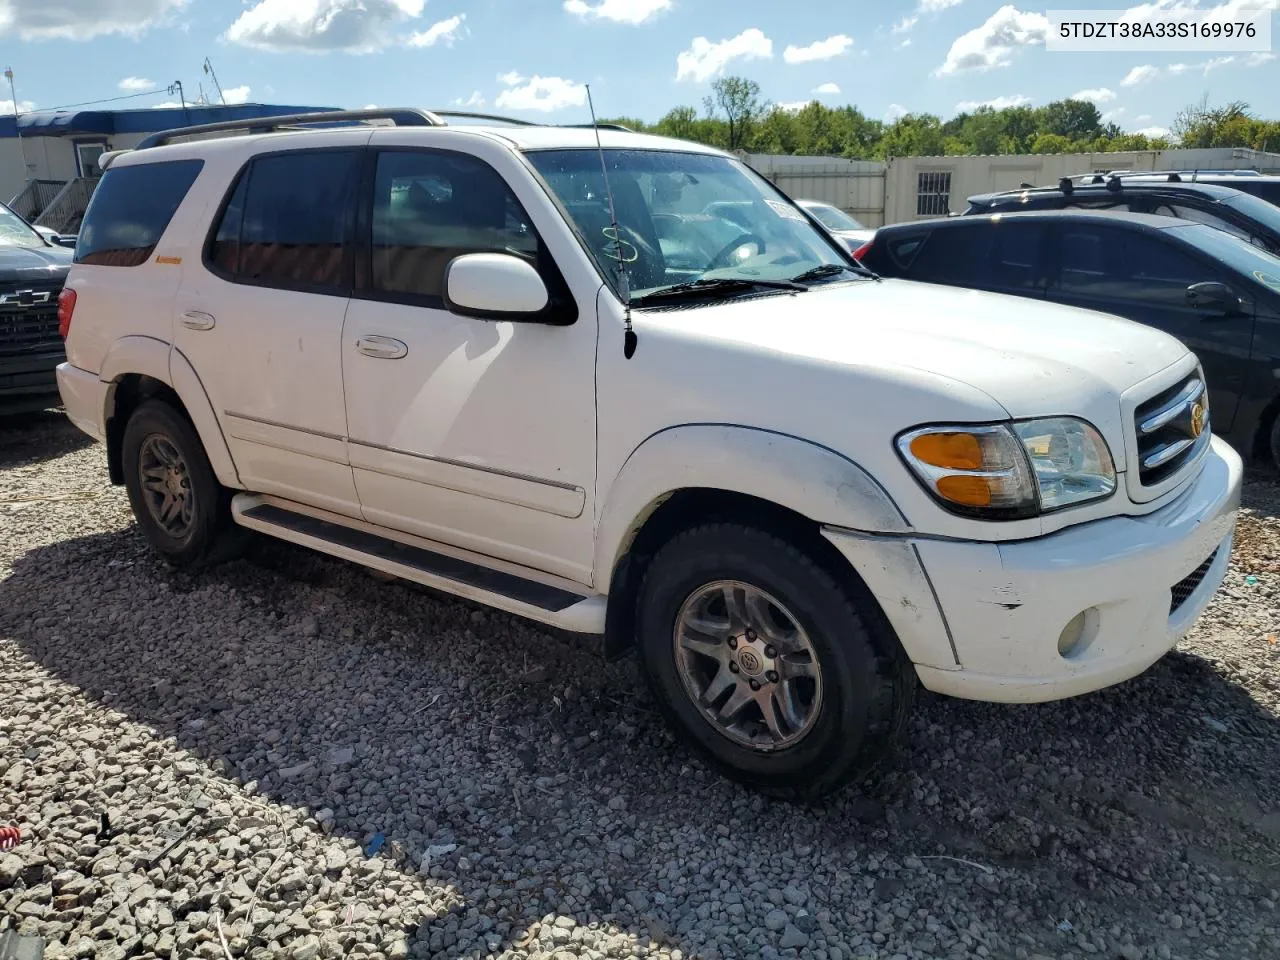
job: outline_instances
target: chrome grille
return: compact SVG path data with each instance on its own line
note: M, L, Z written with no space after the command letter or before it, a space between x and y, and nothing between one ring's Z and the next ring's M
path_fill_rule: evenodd
M58 330L57 298L62 286L61 282L40 284L32 283L9 283L0 285L0 354L12 354L61 349L62 343Z
M1138 406L1133 416L1138 454L1138 476L1143 487L1155 486L1179 472L1180 468L1195 458L1208 442L1211 434L1208 395L1202 375L1198 371Z

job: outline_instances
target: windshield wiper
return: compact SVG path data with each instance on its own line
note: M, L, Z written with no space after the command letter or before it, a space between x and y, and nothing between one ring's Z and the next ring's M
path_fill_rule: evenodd
M844 264L822 264L789 279L797 283L814 281L846 272L859 276L879 279L879 275L864 267Z
M669 299L681 299L715 295L725 293L744 292L757 289L774 289L807 292L810 288L794 280L779 280L736 278L704 278L663 288L632 299L632 303L639 305Z

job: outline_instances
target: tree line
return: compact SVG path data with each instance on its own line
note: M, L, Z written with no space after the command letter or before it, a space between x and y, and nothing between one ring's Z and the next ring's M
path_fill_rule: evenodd
M1206 99L1179 112L1168 138L1126 132L1113 122L1104 122L1098 106L1092 102L1068 98L1041 106L977 107L946 120L929 113L908 113L890 122L869 118L855 106L829 107L815 100L798 109L763 101L759 85L744 77L727 76L714 81L712 94L704 99L701 112L696 106L676 106L655 123L624 117L610 119L638 131L696 141L726 149L762 153L886 160L897 156L1101 152L1165 149L1172 147L1242 147L1280 151L1280 121L1260 119L1252 114L1247 103L1236 101L1224 107L1210 107Z

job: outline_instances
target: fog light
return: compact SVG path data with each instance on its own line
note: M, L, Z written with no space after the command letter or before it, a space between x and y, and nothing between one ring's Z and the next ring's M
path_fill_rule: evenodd
M1080 655L1088 649L1097 631L1097 608L1088 608L1075 616L1061 632L1058 642L1058 651L1061 657L1068 658Z

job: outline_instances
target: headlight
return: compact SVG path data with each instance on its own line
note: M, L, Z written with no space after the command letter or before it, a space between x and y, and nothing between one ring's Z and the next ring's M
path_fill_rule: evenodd
M1116 480L1113 462L1107 444L1091 425L1073 418L1048 418L993 426L948 425L919 428L901 435L896 443L901 456L931 494L953 512L990 519L1020 519L1107 497L1115 490Z

